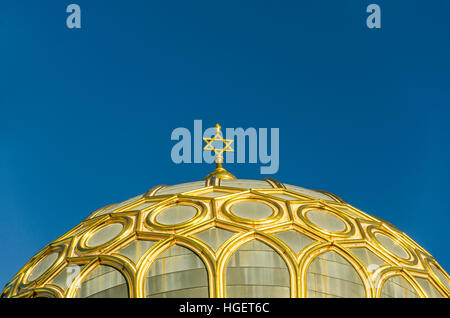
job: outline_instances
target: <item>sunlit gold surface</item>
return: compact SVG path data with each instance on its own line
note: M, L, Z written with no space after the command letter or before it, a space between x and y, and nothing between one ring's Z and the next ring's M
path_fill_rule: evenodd
M207 180L213 177L217 178L218 179L224 179L228 180L235 179L237 178L232 174L223 168L221 163L217 163L216 165L216 169L212 172L206 176L204 180Z
M411 284L420 297L428 297L414 277L427 278L443 297L449 297L450 293L444 284L430 268L430 264L434 265L449 279L446 273L433 257L405 234L386 222L363 212L347 204L336 196L325 192L331 200L319 199L285 189L284 185L274 180L266 180L274 188L266 189L249 189L219 186L206 186L186 192L159 196L157 191L165 187L157 188L119 208L110 205L96 211L80 224L38 252L13 278L5 287L1 297L35 297L40 296L63 297L74 297L77 292L76 288L98 264L109 265L120 271L127 281L130 297L144 297L145 274L158 256L169 247L177 244L189 249L198 255L205 265L208 275L210 297L225 297L225 282L226 264L235 251L248 241L257 239L272 247L286 263L290 275L291 297L306 297L306 273L309 265L317 255L332 250L346 259L355 268L363 283L366 297L379 297L384 281L394 275L401 275ZM244 200L261 202L270 206L274 213L265 219L252 221L238 217L231 212L230 207ZM159 224L156 219L163 209L177 204L190 205L198 211L191 219L176 225ZM336 216L344 222L346 228L339 232L331 232L312 223L306 215L310 209L319 209ZM234 236L227 240L215 251L194 235L214 226L234 232ZM315 241L296 254L280 239L273 234L293 228ZM117 237L107 243L94 247L86 246L87 242L97 230L115 222L123 223L123 229ZM136 264L126 257L117 253L136 239L157 241ZM52 280L69 264L85 264L80 273L66 290L52 284ZM372 272L350 250L354 247L366 247L386 263ZM35 265L44 257L55 251L59 251L60 257L40 278L30 282L28 278ZM377 232L384 234L396 241L409 255L407 259L398 257L381 245L373 236ZM279 194L290 195L294 200L286 200L273 196ZM212 191L221 192L220 196L212 197L206 196ZM151 202L157 203L139 210L142 204ZM106 214L101 213L110 208Z

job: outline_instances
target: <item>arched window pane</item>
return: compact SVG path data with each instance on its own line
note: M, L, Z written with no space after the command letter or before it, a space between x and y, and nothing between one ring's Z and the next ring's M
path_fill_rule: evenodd
M290 278L288 269L284 261L278 253L269 246L257 240L253 240L240 247L230 259L226 268L226 288L225 293L226 297L244 298L274 297L279 298L286 297L290 297Z
M439 291L433 285L428 279L419 277L415 277L415 279L420 285L422 287L429 298L443 298L443 297Z
M124 277L119 271L112 267L103 265L99 265L84 279L77 294L77 298L128 298L128 286Z
M316 298L333 298L337 297L356 298L365 297L365 291L363 283L360 277L352 265L344 258L334 251L330 251L318 255L311 263L308 268L306 280L307 288L307 297Z
M194 253L188 249L180 246L174 245L162 253L154 262L147 273L145 281L146 298L172 298L176 297L187 298L205 298L209 296L208 289L208 275L204 264L200 258Z
M419 296L412 285L403 277L399 275L395 275L387 279L384 283L381 290L381 298L419 298Z

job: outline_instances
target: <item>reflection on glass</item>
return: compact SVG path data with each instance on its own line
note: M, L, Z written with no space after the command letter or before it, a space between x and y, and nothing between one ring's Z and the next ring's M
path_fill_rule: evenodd
M307 291L307 297L316 298L334 298L338 297L355 298L365 297L365 291L363 283L355 268L343 257L334 251L330 251L317 255L308 268L306 279Z
M176 297L187 298L204 298L209 296L208 291L208 280L207 271L201 259L194 253L188 249L177 245L174 245L165 251L156 259L147 272L145 282L145 294L147 298L172 298Z
M287 266L279 254L269 246L257 240L253 240L240 247L230 259L226 267L226 285L225 296L231 298L233 297L242 298L274 297L279 298L290 297L290 278Z
M403 277L399 275L395 275L387 279L384 283L382 287L380 297L383 298L419 298L419 296L412 285Z
M98 265L83 281L76 295L77 298L128 298L128 286L124 277L120 272L112 267L103 265Z

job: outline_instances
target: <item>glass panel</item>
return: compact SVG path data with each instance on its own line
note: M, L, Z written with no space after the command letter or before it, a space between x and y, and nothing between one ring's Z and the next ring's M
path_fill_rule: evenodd
M32 270L28 278L28 281L32 281L35 280L43 275L57 260L59 256L59 252L54 252L46 256L37 263Z
M273 209L268 205L261 202L251 201L244 201L233 204L231 207L231 212L235 215L242 218L254 220L258 220L263 219L269 217L273 214Z
M219 247L236 233L230 231L215 227L203 231L193 236L201 240L207 244L215 251L217 251Z
M315 241L315 240L295 230L290 230L282 232L281 232L274 234L274 235L280 239L293 250L295 254L298 254L302 249Z
M326 200L331 201L335 201L335 200L328 196L322 193L311 190L296 186L285 184L286 189L297 193L306 195L314 198Z
M213 197L211 198L227 195L231 193L224 192L214 191L212 192L205 193L199 194L198 195L198 196L209 197Z
M414 288L406 279L399 275L395 275L387 279L384 283L381 290L380 298L420 298Z
M192 206L186 205L175 205L177 206L172 206L160 212L156 218L157 222L164 225L173 225L185 222L193 218L197 213L197 209Z
M197 189L204 188L205 186L205 181L196 181L198 182L193 182L180 184L172 186L165 187L157 191L158 192L154 195L164 195L177 193L181 193L191 191Z
M307 297L316 298L333 298L337 297L354 298L358 298L365 297L365 291L363 283L355 268L343 257L334 251L330 251L318 255L309 265L306 277L307 281Z
M205 266L200 258L194 253L188 249L180 246L174 245L165 251L154 261L146 275L145 292L147 298L171 298L175 297L190 298L206 298L209 296L208 289L208 278Z
M240 247L231 257L226 268L226 288L225 293L226 297L247 298L273 297L280 298L286 298L290 297L290 278L288 269L284 261L278 253L269 246L257 240L253 240Z
M110 241L119 235L123 228L123 224L121 223L114 223L103 227L98 230L87 240L86 245L90 247L95 247L101 245Z
M383 234L379 233L375 233L375 237L380 244L392 253L397 256L404 259L408 259L409 256L405 249L400 246L399 244L389 237Z
M447 288L448 289L450 289L450 286L449 281L446 277L434 264L430 263L430 266L434 273L438 276L440 280Z
M78 298L128 298L128 286L124 277L119 271L109 266L99 265L85 278L80 287L76 296Z
M357 256L366 266L368 271L371 272L375 271L377 268L385 264L386 264L385 261L368 249L364 247L360 247L356 248L350 248L351 252Z
M249 189L255 189L272 188L272 187L268 182L264 181L255 180L239 179L235 179L233 180L221 180L221 186L228 187L242 188Z
M135 240L118 252L118 254L125 256L135 263L136 264L138 263L140 259L156 242L156 241L139 240Z
M51 284L55 285L59 287L65 291L71 285L73 281L78 275L83 267L83 266L73 264L64 268L62 272L55 277L51 283Z
M331 232L338 232L346 230L346 224L337 217L330 213L320 210L311 210L306 213L306 217L314 224L322 228Z
M284 200L305 200L303 199L289 195L285 194L279 194L269 193L269 195L270 195L277 198Z
M440 293L429 280L425 278L415 277L414 276L415 279L424 290L426 293L428 297L433 298L443 298L443 297Z

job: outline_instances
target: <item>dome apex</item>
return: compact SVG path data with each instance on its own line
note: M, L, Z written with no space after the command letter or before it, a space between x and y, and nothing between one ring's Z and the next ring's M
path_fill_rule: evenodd
M236 179L236 177L225 169L223 168L222 163L217 163L216 166L215 170L206 176L204 180L214 183L213 177L214 178L227 180Z

